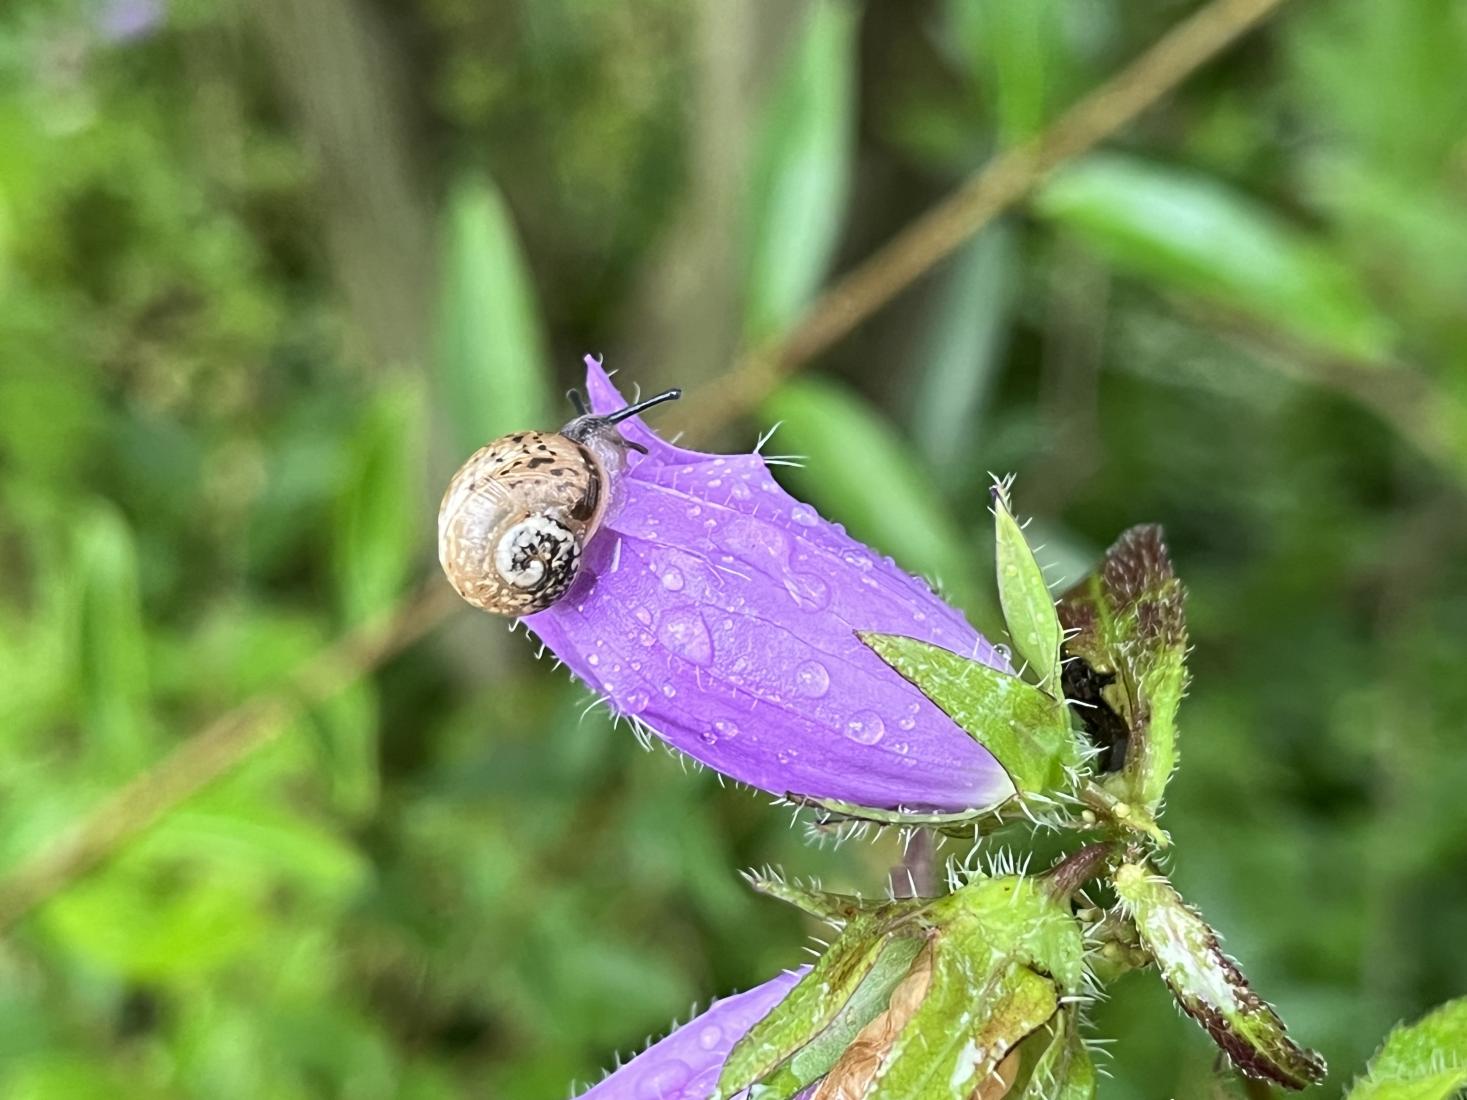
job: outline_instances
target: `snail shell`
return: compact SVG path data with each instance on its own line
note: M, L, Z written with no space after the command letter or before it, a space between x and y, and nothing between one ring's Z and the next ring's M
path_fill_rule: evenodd
M493 613L520 616L543 610L565 593L577 575L583 548L603 516L610 497L608 472L589 446L563 434L528 431L497 439L476 452L455 475L445 494L439 516L439 551L441 564L452 585L467 602Z
M643 449L621 437L617 423L663 401L675 399L681 391L672 390L606 416L588 414L576 397L581 414L557 433L523 431L495 440L472 455L450 482L439 512L439 558L450 583L468 603L494 613L520 617L544 610L565 594L577 577L584 548L615 503L616 488L626 468L628 448Z

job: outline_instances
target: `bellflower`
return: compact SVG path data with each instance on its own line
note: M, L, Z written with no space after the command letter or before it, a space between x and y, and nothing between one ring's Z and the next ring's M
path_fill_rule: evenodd
M809 968L805 967L781 975L750 990L724 998L579 1095L582 1100L704 1100L712 1094L731 1048L779 1003Z
M563 599L523 620L580 679L602 693L617 714L631 718L683 753L732 778L772 793L846 802L874 808L957 812L994 807L1015 793L1013 784L992 755L862 642L858 631L909 636L1009 672L1007 661L958 612L916 579L783 491L759 454L714 455L673 446L633 417L618 425L624 437L647 452L630 454L615 508L586 547L580 574ZM606 415L626 405L597 360L587 357L587 383L592 412Z

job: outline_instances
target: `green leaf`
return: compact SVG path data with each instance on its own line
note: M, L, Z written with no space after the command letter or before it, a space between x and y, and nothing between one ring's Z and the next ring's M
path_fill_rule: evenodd
M763 406L763 415L782 424L774 438L774 449L798 454L808 461L805 467L781 471L781 476L802 496L830 514L839 516L855 536L891 554L906 569L940 581L945 593L959 605L973 610L979 597L973 582L970 543L931 484L927 471L913 458L913 449L874 408L844 388L823 381L804 379L783 385Z
M549 396L550 378L534 290L510 216L497 189L487 179L470 177L460 181L448 199L442 242L443 253L435 341L435 362L439 413L450 426L456 454L465 456L490 439L517 429L550 425L554 408Z
M997 581L1000 600L1008 630L1017 652L1031 667L1041 686L1057 697L1060 693L1060 647L1062 632L1054 601L1037 560L1010 508L1009 483L999 481L993 494L995 525Z
M746 332L755 341L784 331L813 295L823 279L837 241L846 205L854 138L856 9L844 0L814 0L764 111L756 138L755 171L750 181L745 303Z
M1078 763L1081 751L1071 730L1067 706L1027 682L927 642L903 636L860 633L860 639L994 755L1021 794L1051 794L1068 786L1066 769Z
M952 0L948 6L957 42L984 80L987 101L995 104L1001 141L1009 145L1034 136L1048 123L1062 83L1077 70L1066 43L1063 19L1068 6L1060 0Z
M1126 531L1108 551L1100 568L1063 595L1058 606L1059 619L1070 635L1065 642L1064 692L1079 705L1078 714L1102 753L1100 768L1116 772L1119 789L1110 792L1139 806L1149 819L1161 802L1177 760L1176 717L1188 680L1186 665L1187 636L1184 613L1185 592L1174 571L1159 526L1139 526Z
M369 411L354 441L346 483L338 501L336 518L335 575L341 604L348 620L358 621L379 613L395 602L404 588L422 542L421 526L424 509L418 492L420 403L411 389L389 389Z
M1115 154L1095 155L1057 174L1036 196L1035 210L1080 237L1116 267L1153 282L1161 288L1191 294L1329 351L1366 360L1384 359L1390 348L1391 327L1370 303L1353 272L1305 232L1290 225L1259 204L1206 176Z
M1118 898L1133 919L1142 943L1182 1010L1198 1022L1245 1075L1267 1079L1289 1089L1302 1089L1325 1078L1326 1067L1322 1057L1290 1040L1280 1016L1252 990L1237 964L1222 951L1217 935L1165 879L1146 864L1123 864L1111 879Z
M914 399L913 437L936 481L947 491L965 485L977 455L974 442L982 433L986 403L1002 366L1002 352L1021 283L1021 261L1013 227L999 222L980 233L939 270L933 310L924 317L916 359L920 367Z
M1093 1100L1097 1087L1097 1077L1094 1065L1078 1031L1078 1013L1073 1009L1055 1014L1051 1021L1053 1033L1035 1061L1020 1092L1016 1093L1012 1100Z
M1399 1026L1392 1031L1368 1066L1365 1075L1352 1086L1347 1095L1348 1100L1448 1100L1467 1087L1467 996L1444 1004L1412 1024Z
M89 748L101 754L110 768L124 774L143 766L150 759L148 705L150 695L147 639L140 600L137 550L130 526L110 505L99 502L83 509L75 525L74 581L79 596L76 653L78 684Z

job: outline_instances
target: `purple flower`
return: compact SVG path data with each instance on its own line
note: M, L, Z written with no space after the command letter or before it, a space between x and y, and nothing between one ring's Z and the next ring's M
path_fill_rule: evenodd
M628 454L629 465L614 493L615 506L586 546L578 577L558 603L523 620L577 676L604 695L616 712L644 725L677 749L728 776L766 791L889 809L959 811L992 807L1014 793L1008 777L990 754L859 640L856 631L903 633L1010 671L1004 658L934 591L782 491L759 454L719 456L675 447L633 417L618 425L625 440L648 451ZM586 358L592 411L606 415L626 404L596 360Z
M162 23L165 15L164 0L105 0L97 17L96 24L103 38L114 43L124 43L147 37L157 30Z
M744 1034L778 1004L806 971L806 967L779 976L751 990L722 999L580 1095L581 1100L703 1100L712 1094L729 1051Z

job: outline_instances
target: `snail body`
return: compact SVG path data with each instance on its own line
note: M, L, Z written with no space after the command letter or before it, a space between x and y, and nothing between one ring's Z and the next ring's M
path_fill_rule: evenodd
M628 449L641 449L624 438L615 425L651 406L680 396L674 389L606 416L587 414L576 398L581 413L559 432L522 431L496 439L475 452L451 479L439 512L439 558L447 578L462 598L485 611L517 617L544 611L567 592L577 577L584 549L614 505L617 486L626 468Z

